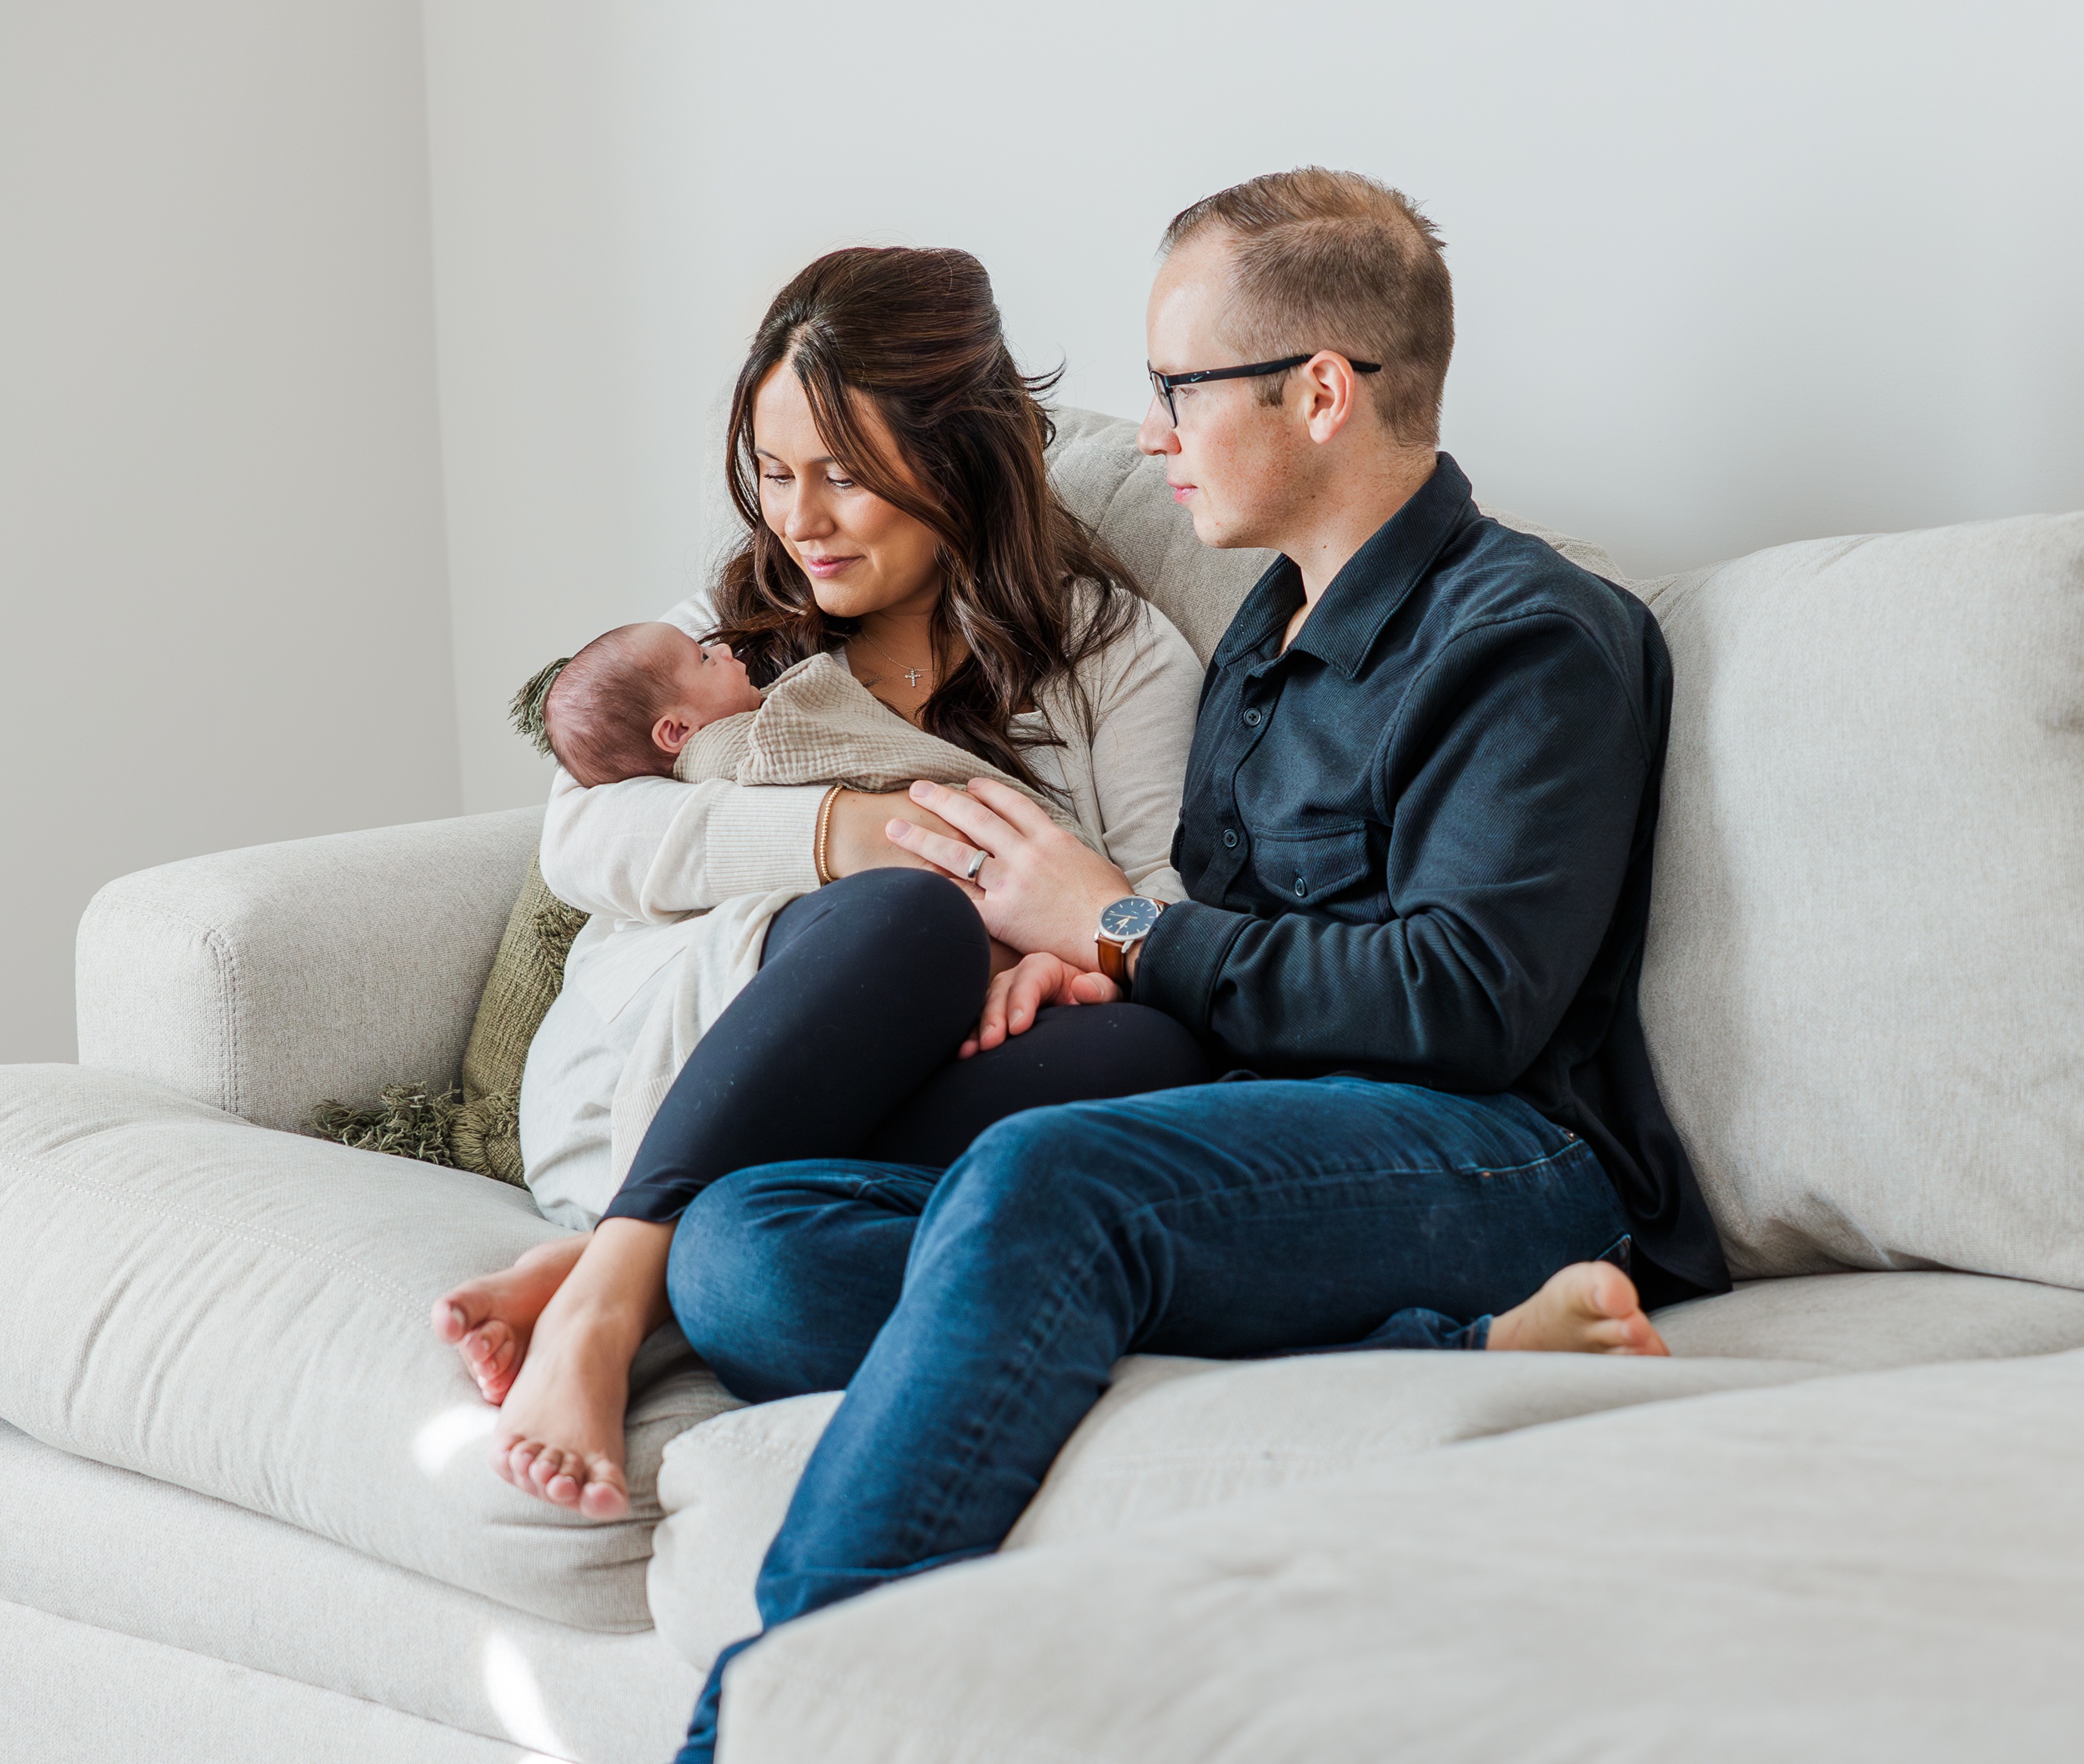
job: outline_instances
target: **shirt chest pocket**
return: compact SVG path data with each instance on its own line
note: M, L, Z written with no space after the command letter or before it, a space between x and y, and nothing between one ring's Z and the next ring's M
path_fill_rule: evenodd
M1340 900L1350 907L1373 893L1367 828L1362 823L1299 834L1259 834L1253 837L1251 856L1253 872L1260 887L1276 900L1297 907L1325 907Z

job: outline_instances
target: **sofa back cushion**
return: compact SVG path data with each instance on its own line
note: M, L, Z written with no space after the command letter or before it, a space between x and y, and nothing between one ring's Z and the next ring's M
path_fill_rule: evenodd
M1141 454L1136 446L1137 423L1075 408L1056 413L1057 439L1049 455L1052 482L1071 511L1086 522L1133 572L1147 598L1179 628L1205 663L1247 593L1271 562L1275 554L1258 549L1211 550L1196 539L1190 515L1172 499L1162 459ZM1542 538L1573 561L1616 583L1622 579L1604 549L1485 506L1485 512L1509 526Z
M1674 657L1676 690L1642 1003L1657 1074L1739 1276L1937 1265L2084 1286L2084 514L1789 545L1636 589L1656 610Z

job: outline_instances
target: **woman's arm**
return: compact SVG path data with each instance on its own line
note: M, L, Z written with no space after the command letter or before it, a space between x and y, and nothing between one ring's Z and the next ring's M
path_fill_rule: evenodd
M1087 687L1095 710L1091 756L1092 780L1107 854L1140 891L1170 902L1184 897L1184 886L1171 867L1170 854L1203 680L1203 668L1186 640L1164 615L1145 604L1134 628L1089 665Z
M720 780L689 784L664 778L639 778L586 789L560 769L553 785L539 853L544 880L554 895L588 912L626 920L669 920L742 893L817 886L813 856L816 815L825 790L820 787L744 787Z

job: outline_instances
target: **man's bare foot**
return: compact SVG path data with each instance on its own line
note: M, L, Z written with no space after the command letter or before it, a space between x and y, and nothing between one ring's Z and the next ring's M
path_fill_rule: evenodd
M600 1520L620 1517L629 1511L624 1426L630 1366L643 1336L622 1316L605 1315L594 1305L552 1303L538 1320L524 1362L503 1401L492 1439L491 1466L517 1488Z
M464 1366L486 1401L497 1406L503 1401L526 1356L536 1321L579 1259L589 1239L575 1235L533 1248L505 1270L461 1284L433 1305L432 1324L438 1338L457 1346Z
M1643 1312L1635 1285L1620 1269L1607 1262L1585 1262L1567 1266L1555 1275L1530 1299L1494 1317L1486 1344L1490 1349L1667 1356L1670 1352Z

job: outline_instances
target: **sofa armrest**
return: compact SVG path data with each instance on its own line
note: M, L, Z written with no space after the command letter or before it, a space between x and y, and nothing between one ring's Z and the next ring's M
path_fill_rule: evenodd
M91 900L78 930L76 979L80 1063L143 1077L270 1128L296 1129L324 1097L365 1104L393 1081L453 1082L498 940L539 838L542 810L527 809L259 846L162 865L112 881Z

